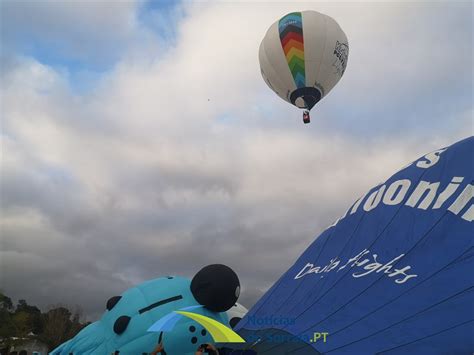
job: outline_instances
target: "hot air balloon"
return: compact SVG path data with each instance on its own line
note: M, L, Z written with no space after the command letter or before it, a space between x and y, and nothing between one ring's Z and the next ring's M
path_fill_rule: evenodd
M125 354L137 354L150 353L158 343L162 343L168 355L194 355L198 346L203 343L213 343L217 341L236 341L242 339L230 329L238 322L230 322L235 316L234 310L227 314L233 307L240 310L240 319L246 309L236 304L240 291L240 282L234 271L225 265L213 264L203 268L190 280L184 277L168 276L147 281L127 290L119 296L113 296L106 303L106 310L100 319L84 328L73 338L62 344L51 352L52 355L86 354L97 355L116 353ZM216 324L221 327L215 331Z
M310 123L309 112L322 98L328 94L341 78L346 68L348 57L348 42L346 36L335 20L328 16L314 11L291 12L273 24L268 30L260 45L259 52L259 59L262 76L269 87L279 96L286 101L299 108L305 109L303 116L304 123Z
M278 280L237 325L236 329L260 354L471 354L474 350L474 264L473 231L474 209L473 160L474 136L427 154L373 188L353 204L341 218L323 232L303 253L289 270Z

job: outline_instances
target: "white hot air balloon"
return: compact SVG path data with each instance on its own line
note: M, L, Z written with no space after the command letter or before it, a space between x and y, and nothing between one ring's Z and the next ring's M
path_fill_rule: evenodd
M273 24L268 30L260 45L259 54L259 59L262 76L269 87L279 96L286 101L304 110L303 119L306 124L310 121L309 112L315 104L328 94L341 78L346 68L349 52L347 37L335 20L328 16L314 11L291 12Z

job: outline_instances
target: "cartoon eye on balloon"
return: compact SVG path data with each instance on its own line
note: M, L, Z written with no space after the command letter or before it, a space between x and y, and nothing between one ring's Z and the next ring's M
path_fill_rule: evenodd
M198 310L207 310L213 312L225 312L235 305L240 293L240 283L238 277L232 269L222 264L212 264L201 269L193 278L190 285L191 293L199 305L186 307L170 313L162 317L147 330L151 332L169 332L173 330L175 326L183 317L190 318L204 327L210 334L213 338L215 342L229 342L236 343L245 342L239 335L225 325L207 316L194 312Z
M327 95L338 82L346 70L349 49L347 37L334 19L326 15L314 11L291 12L273 24L268 30L260 45L259 58L261 73L268 86L279 96L284 100L299 108L304 109L303 120L305 124L310 122L309 112L323 97Z

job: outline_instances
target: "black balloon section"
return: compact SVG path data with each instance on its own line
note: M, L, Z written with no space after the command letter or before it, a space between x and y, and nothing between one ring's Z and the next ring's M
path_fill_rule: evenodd
M231 308L236 302L240 293L240 283L237 275L230 267L220 264L212 264L201 269L194 277L191 282L191 291L197 302L212 311L219 312L224 312Z

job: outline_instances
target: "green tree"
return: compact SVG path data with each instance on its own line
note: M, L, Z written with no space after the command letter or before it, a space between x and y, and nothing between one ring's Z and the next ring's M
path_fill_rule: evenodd
M58 306L58 307L51 309L43 315L43 331L40 336L40 339L52 349L64 342L75 336L83 327L87 325L80 322L81 312L78 308L73 314L70 310L63 306Z
M20 338L36 338L48 345L52 349L64 342L75 336L79 331L90 323L83 324L80 320L82 312L78 307L74 312L63 306L57 306L42 314L40 309L33 305L29 305L26 300L20 299L15 308L11 299L0 291L0 336L3 346L8 348L13 345L18 345L25 340Z
M41 333L43 326L41 312L38 307L30 305L23 299L20 299L16 307L13 317L14 321L16 325L19 336L26 336L31 332L35 334Z
M0 310L12 311L13 309L13 303L10 297L6 296L4 293L0 292Z
M3 292L0 292L0 338L4 340L2 341L3 345L7 347L11 345L13 336L16 336L16 326L13 320L12 315L13 307L13 303L10 297L6 296Z
M15 325L14 325L11 313L7 310L3 308L0 308L0 338L5 339L15 336Z

